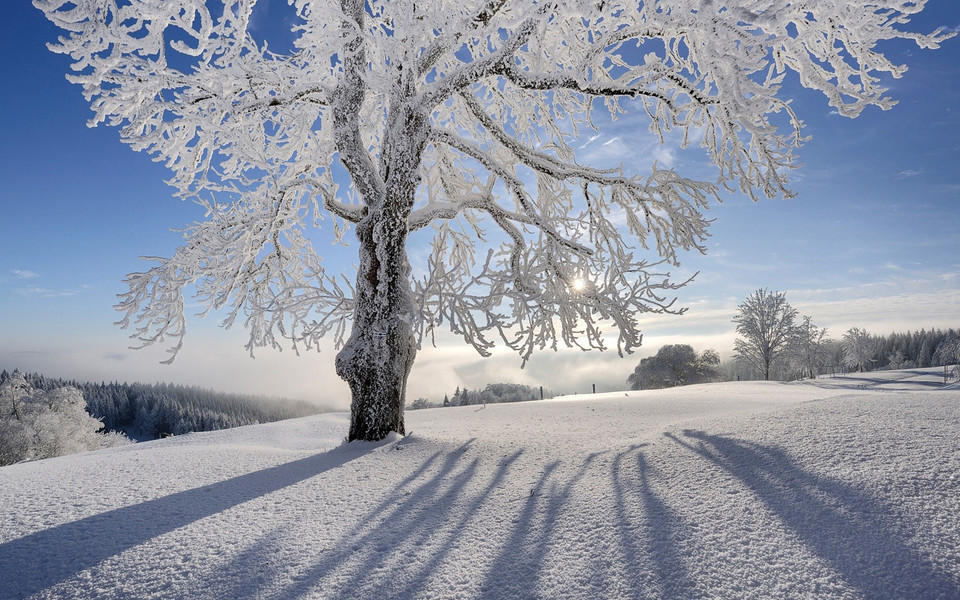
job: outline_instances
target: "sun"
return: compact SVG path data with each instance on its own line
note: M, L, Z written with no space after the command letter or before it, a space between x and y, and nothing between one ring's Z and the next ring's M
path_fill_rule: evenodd
M573 291L578 292L583 292L586 288L586 283L584 279L580 278L575 278L571 283L571 287Z

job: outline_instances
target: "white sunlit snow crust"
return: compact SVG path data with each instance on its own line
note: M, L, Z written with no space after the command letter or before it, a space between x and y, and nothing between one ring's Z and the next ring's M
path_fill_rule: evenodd
M646 392L626 392L515 404L424 410L406 413L409 436L343 445L349 417L336 414L175 438L0 468L0 598L277 598L561 598L591 600L598 598L958 598L960 583L960 391L934 390L936 374L888 379L823 379L811 384L728 383Z

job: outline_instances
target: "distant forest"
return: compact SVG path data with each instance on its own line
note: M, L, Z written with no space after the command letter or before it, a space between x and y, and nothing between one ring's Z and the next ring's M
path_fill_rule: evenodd
M419 398L408 404L406 408L414 410L442 406L446 407L453 406L463 406L496 403L508 403L526 401L554 397L553 391L546 391L541 387L537 388L521 384L505 383L487 384L486 389L472 391L465 388L461 390L458 385L452 397L445 395L442 403L432 403L425 398Z
M94 417L102 420L105 430L122 433L138 441L143 441L198 431L209 431L307 416L324 411L319 406L303 401L224 393L196 387L168 384L114 383L88 383L46 377L40 374L30 373L23 376L35 388L47 391L68 386L76 387L83 394L88 412ZM0 383L10 376L5 369L0 375Z
M774 379L791 380L816 375L856 371L896 370L956 365L960 359L960 332L952 328L947 330L933 329L883 335L872 334L860 328L851 328L839 339L825 338L812 344L812 348L804 350L793 348L787 351L772 373ZM749 379L757 375L736 360L720 367L724 379L741 378ZM816 355L811 362L804 353Z
M952 328L946 331L938 329L926 330L922 329L918 332L896 333L884 336L872 336L875 345L870 365L873 369L896 369L933 367L957 364L957 349L960 344L960 333Z

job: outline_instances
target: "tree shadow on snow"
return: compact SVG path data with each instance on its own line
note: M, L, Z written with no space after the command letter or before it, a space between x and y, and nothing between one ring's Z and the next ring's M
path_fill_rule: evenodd
M528 489L508 480L515 476L525 479L530 467L518 467L524 450L499 458L492 469L484 464L490 457L472 451L470 442L453 450L435 452L397 486L385 493L381 502L357 517L355 525L326 544L304 570L282 573L288 566L271 558L283 552L284 531L268 532L237 556L214 590L216 597L286 599L312 597L334 600L374 597L408 599L437 586L436 577L450 578L440 585L453 597L459 584L471 589L464 597L497 598L535 598L550 567L551 553L567 544L562 523L581 518L572 500L584 501L576 488L591 469L612 469L614 497L603 500L603 507L613 508L614 524L605 522L588 533L583 547L594 549L609 541L627 550L610 556L593 550L572 565L600 595L616 586L618 598L681 598L692 585L675 542L682 531L678 516L650 489L646 458L635 447L614 456L612 463L600 464L600 454L590 454L577 464L565 466L559 460L540 466L539 475ZM466 536L477 535L476 518L483 522L507 503L517 508L501 513L510 523L493 531L480 532L492 536L480 541ZM476 567L458 573L444 572L446 562L466 548L476 548ZM645 573L643 586L634 586L640 569ZM610 525L623 539L609 540ZM515 497L502 496L505 490L514 495L520 488L524 493Z
M865 492L840 480L805 472L783 449L693 430L684 430L685 440L668 433L663 435L722 468L742 482L800 538L808 549L827 562L852 586L870 599L960 599L960 584L934 569L928 561L910 548L908 538L895 512Z
M422 479L445 454L437 451L397 485L392 493L386 496L382 502L367 513L350 532L343 536L342 542L320 551L330 553L321 564L302 575L280 593L276 592L277 581L290 578L279 574L290 565L284 564L283 557L288 550L285 539L289 532L288 523L273 530L263 532L258 540L244 549L232 559L230 569L214 580L202 582L205 587L197 594L206 597L241 599L246 598L289 598L310 597L320 571L338 562L346 563L360 555L359 551L364 545L373 543L379 556L392 544L371 534L377 529L372 524L394 519L394 507L399 503L398 498L407 498L415 502L426 502L422 487L415 494L413 485ZM460 456L473 444L472 438L447 456L444 467L440 468L440 479L449 476L456 457ZM363 565L358 575L368 575L376 565L372 563ZM325 589L324 600L340 597ZM297 532L302 536L310 533ZM367 526L373 530L365 532Z
M590 455L568 479L558 475L559 460L545 465L529 493L514 498L500 497L497 502L521 504L508 527L486 541L493 553L483 552L484 543L465 536L476 535L473 521L492 508L486 505L500 492L518 489L507 481L517 466L523 449L501 458L492 470L483 467L484 455L469 456L466 445L452 451L434 454L412 475L384 496L384 500L357 520L357 524L323 552L314 565L282 589L270 589L252 580L259 577L241 564L234 571L246 574L232 584L237 595L277 598L321 597L325 600L343 600L370 597L404 599L415 598L430 586L450 556L467 548L478 548L476 568L454 575L458 579L444 584L454 596L453 585L467 585L482 598L531 598L557 533L555 522L562 517L574 487L598 455ZM270 540L265 539L244 561L260 565L258 557L269 551ZM524 478L524 469L516 469L517 475Z
M901 388L921 390L932 389L942 389L944 384L939 373L921 370L905 370L894 373L882 371L846 373L830 377L824 377L802 381L806 385L827 389L848 388L852 391L859 389L885 389L896 390ZM917 380L920 376L926 379Z
M612 474L618 531L626 565L638 578L631 592L633 598L685 598L693 596L694 583L691 579L684 558L678 547L683 535L684 528L679 515L666 504L654 491L650 483L651 468L640 450L642 445L632 447L629 452L616 455L613 463ZM636 452L636 464L628 460L632 452Z
M487 574L481 587L482 595L499 598L536 598L533 592L543 568L556 533L554 527L565 507L575 486L599 454L590 454L569 480L561 481L555 473L560 465L559 460L548 464L527 498L523 500L524 506L514 521L509 537L501 543L501 550L486 570Z
M499 554L487 567L487 576L481 588L483 598L541 598L536 591L550 568L565 569L565 585L577 586L579 597L587 590L598 598L639 599L676 599L690 597L695 585L691 579L679 545L683 540L683 528L680 518L653 489L650 482L651 470L642 451L643 443L614 454L609 463L598 459L611 453L590 453L572 472L562 473L559 461L547 465L514 523L508 538L501 542ZM596 468L609 474L611 496L594 497L588 490L575 489ZM576 564L558 565L550 552L574 542L587 553L577 557ZM605 518L587 527L574 527L578 540L565 539L564 534L575 533L560 525L572 519L580 523L589 518ZM597 515L581 515L582 503L587 498L598 507Z
M340 466L364 454L373 447L348 445L326 452L226 480L101 513L60 525L0 544L0 563L3 567L3 582L0 588L3 598L24 598L43 591L127 550L194 522L308 479Z
M502 483L523 450L502 459L487 483L470 498L464 492L480 474L480 455L470 458L465 457L470 442L451 452L436 453L385 497L379 505L360 518L352 530L345 534L306 572L298 576L297 580L272 597L299 598L319 593L324 600L351 599L370 596L372 587L377 587L376 598L413 598L459 542L463 541L461 534L480 507ZM417 554L416 559L397 550L401 546ZM249 590L247 583L237 582L238 590ZM437 536L438 529L448 529L449 535Z

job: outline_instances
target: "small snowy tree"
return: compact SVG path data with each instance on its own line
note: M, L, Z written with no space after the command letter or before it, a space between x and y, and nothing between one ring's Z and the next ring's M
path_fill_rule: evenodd
M409 404L408 409L412 410L416 410L430 408L434 406L427 398L420 397Z
M796 329L794 322L797 312L786 300L784 292L769 292L765 289L760 289L751 294L745 301L738 306L738 313L733 320L736 325L736 333L740 336L735 341L735 358L753 368L765 380L769 380L774 366L789 357L790 350L795 341Z
M860 328L855 327L848 330L843 336L841 342L842 343L844 364L861 372L868 370L870 363L874 360L878 347L877 340L865 330Z
M131 274L119 308L142 345L172 340L174 356L186 330L183 295L192 285L206 310L226 310L225 327L240 318L249 331L249 350L290 340L294 348L312 349L328 333L341 345L335 367L353 391L350 439L375 439L402 430L405 386L419 344L443 324L485 356L498 339L526 360L534 350L560 345L604 349L601 324L616 331L618 352L630 352L642 342L637 317L648 312L678 312L669 297L682 283L671 282L661 264L677 265L679 251L702 250L708 224L702 213L719 185L754 197L788 195L785 178L801 140L801 123L779 92L787 71L797 72L801 84L824 93L840 115L855 117L867 106L891 107L878 76L904 73L876 50L876 42L900 37L934 49L947 33L919 34L902 29L924 0L756 2L544 0L291 0L292 36L268 46L253 18L257 0L33 0L66 33L52 49L73 57L73 74L96 113L91 123L118 126L124 142L167 163L177 195L202 204L209 219L186 230L184 246L143 273ZM683 146L699 143L718 169L717 182L691 180L659 165L598 169L578 162L575 139L606 113L612 119L626 112L647 115L653 136L677 135ZM312 230L327 218L337 243L352 226L360 252L355 283L324 268ZM421 229L432 236L432 250L415 277L408 259L407 240Z
M803 322L795 327L792 347L790 351L792 361L796 368L798 377L802 378L808 376L814 379L828 360L827 328L819 328L814 325L810 316L803 316Z
M118 445L130 442L122 435L111 433L100 433L104 423L87 414L82 394L75 387L62 387L47 391L33 389L20 372L16 372L0 384L0 466L27 460L35 460Z
M950 337L939 343L934 354L933 361L937 366L947 366L960 363L960 337Z
M960 378L960 337L951 337L941 342L938 346L934 354L934 364L946 367L954 365L950 372L952 378Z

